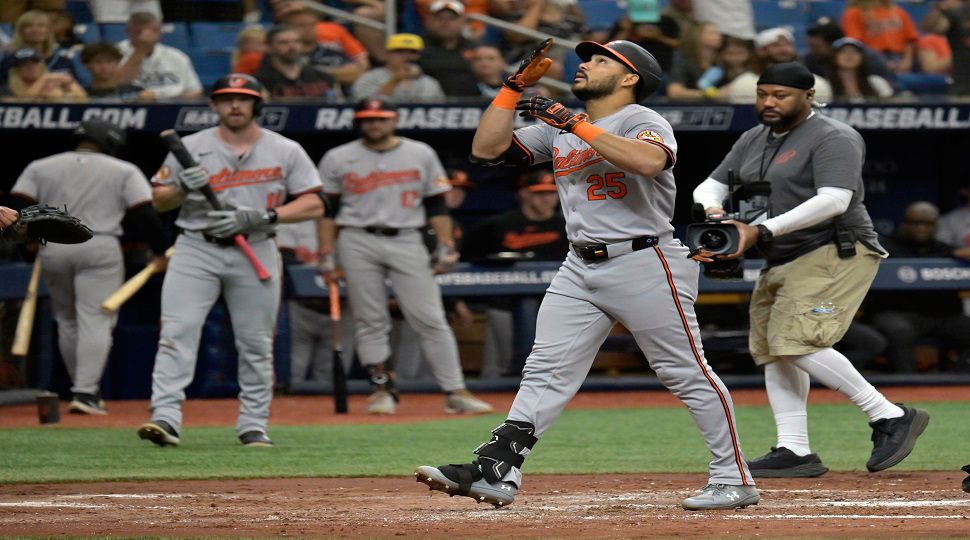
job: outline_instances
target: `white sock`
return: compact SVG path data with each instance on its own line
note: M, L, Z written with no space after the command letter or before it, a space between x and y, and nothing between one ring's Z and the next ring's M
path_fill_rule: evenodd
M801 356L788 356L782 357L790 360L797 366L826 386L841 393L866 413L872 422L880 419L901 417L905 414L902 409L890 402L869 383L857 370L846 357L834 349L829 348Z
M777 431L777 447L783 447L800 456L812 453L810 448L807 421L807 400L809 389L810 376L785 358L765 365L765 378L767 394L775 419Z

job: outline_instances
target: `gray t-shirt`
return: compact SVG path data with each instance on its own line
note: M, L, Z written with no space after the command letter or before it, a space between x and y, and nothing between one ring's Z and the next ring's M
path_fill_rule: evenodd
M814 196L820 187L835 187L852 190L853 194L846 212L840 216L775 238L769 246L762 249L769 264L782 264L834 240L834 220L839 219L844 226L855 234L856 239L873 249L883 252L864 204L864 188L862 178L862 169L865 157L865 144L860 134L847 124L816 113L782 137L771 137L768 126L757 126L743 133L719 166L709 176L715 180L727 184L729 169L735 172L735 181L745 185L761 181L770 183L769 218L789 211Z
M945 214L939 218L938 227L936 234L936 239L949 245L955 248L970 247L970 207L965 206L953 210Z
M121 222L129 208L151 202L152 198L150 186L145 176L135 165L101 153L86 151L70 151L34 161L27 166L11 190L15 194L21 194L41 203L63 208L79 219L96 234L120 236L122 232Z
M425 143L398 136L400 142L393 148L381 151L368 147L359 139L331 149L322 157L318 171L326 193L341 195L340 208L335 222L340 226L363 227L419 228L425 225L426 217L423 205L423 198L447 192L452 188L436 152Z
M676 188L672 168L676 159L677 145L671 125L656 112L640 105L630 104L608 116L591 122L610 133L651 143L663 149L668 155L667 168L653 178L623 170L607 161L579 137L542 123L515 130L514 141L527 151L533 164L552 161L561 205L566 224L567 240L576 245L614 243L642 236L671 234Z
M424 101L442 99L445 95L439 82L432 77L424 74L414 79L399 83L388 97L392 98L397 101ZM360 76L354 83L351 89L354 99L362 99L377 96L384 85L391 80L391 72L386 68L382 67L369 70Z

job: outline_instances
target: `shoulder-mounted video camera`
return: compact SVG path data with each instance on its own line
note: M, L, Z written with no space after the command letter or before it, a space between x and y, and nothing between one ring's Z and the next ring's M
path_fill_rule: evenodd
M750 223L767 213L771 188L769 182L755 182L736 188L733 170L728 170L728 195L725 214L708 216L702 204L697 203L692 207L691 216L694 223L687 226L687 245L691 250L702 249L711 252L716 260L710 263L704 263L704 275L713 279L741 279L743 274L741 259L725 260L717 260L718 256L728 255L737 251L740 244L740 235L737 227L733 224L724 222L730 220ZM737 194L739 210L734 213L732 201Z

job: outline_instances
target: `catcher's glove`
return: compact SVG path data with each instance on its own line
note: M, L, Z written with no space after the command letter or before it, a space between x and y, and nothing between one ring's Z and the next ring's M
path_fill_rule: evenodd
M546 52L551 48L553 41L550 37L544 41L541 45L530 53L521 63L516 72L509 76L502 84L515 92L521 92L527 87L534 85L548 70L552 64L552 60L545 57Z
M42 244L49 242L67 244L83 243L92 237L92 231L77 218L58 208L48 205L32 205L19 210L19 216L16 222L2 231L3 237L17 242L38 241Z
M556 100L544 97L537 96L519 101L516 106L516 110L520 111L519 116L525 118L534 117L554 127L572 133L577 125L588 120L589 116L585 113L576 114Z

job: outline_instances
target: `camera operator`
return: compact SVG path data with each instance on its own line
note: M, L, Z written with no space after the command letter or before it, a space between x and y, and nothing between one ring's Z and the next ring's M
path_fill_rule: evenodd
M748 463L754 477L817 477L828 470L810 449L807 422L807 404L810 376L847 397L868 415L873 434L873 450L866 466L872 473L899 464L911 451L930 418L925 411L891 403L865 380L847 358L831 347L844 335L887 253L879 244L865 206L862 176L865 148L863 137L850 126L813 111L814 77L801 63L789 62L770 67L758 78L756 112L761 124L744 133L714 172L694 192L694 201L703 205L708 215L723 215L722 202L729 193L725 182L729 170L738 171L741 183L769 182L771 189L766 220L756 225L731 220L739 231L738 250L719 256L701 248L692 252L701 262L736 259L757 243L766 260L751 296L749 350L756 363L764 366L767 394L777 425L777 445L767 454Z

